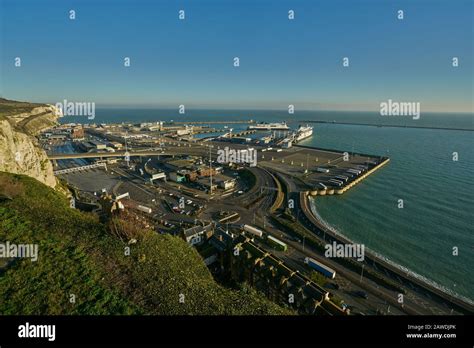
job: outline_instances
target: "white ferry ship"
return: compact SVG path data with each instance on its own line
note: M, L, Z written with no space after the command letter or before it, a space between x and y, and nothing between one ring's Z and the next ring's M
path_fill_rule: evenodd
M296 132L295 137L296 138L294 138L296 142L300 141L309 137L312 136L313 132L313 127L306 125L308 126L300 126Z
M256 123L258 124L248 126L248 129L251 130L288 130L289 128L285 121L280 123Z

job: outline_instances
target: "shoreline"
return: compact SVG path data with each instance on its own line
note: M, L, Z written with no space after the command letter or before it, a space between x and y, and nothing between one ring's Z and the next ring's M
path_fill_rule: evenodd
M467 297L461 294L457 293L453 290L427 277L413 271L407 267L400 264L394 261L380 253L372 249L365 247L366 253L375 258L378 258L398 269L402 272L416 278L420 281L425 283L430 286L449 295L457 298L467 303L467 304L474 305L474 300ZM314 201L310 201L310 209L313 215L319 222L322 225L337 235L354 243L348 236L341 232L326 221L321 216L317 210L315 202L316 197L311 197L307 196Z
M384 256L380 257L377 253L370 252L365 258L367 264L372 266L376 265L376 269L388 271L389 273L406 281L417 287L424 292L429 292L431 296L436 297L457 307L463 312L472 313L474 312L474 304L465 300L462 295L456 294L456 296L444 291L421 279L414 276L415 272L405 272L397 265L395 266L392 261L387 260ZM316 217L312 210L308 206L310 195L306 192L300 192L300 203L304 214L307 218L316 228L325 232L325 234L332 238L339 243L345 244L352 243L351 240L338 232L336 233L330 229Z

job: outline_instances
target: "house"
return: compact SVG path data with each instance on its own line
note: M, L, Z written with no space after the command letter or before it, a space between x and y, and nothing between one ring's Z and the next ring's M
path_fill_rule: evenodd
M210 244L214 246L219 252L223 252L230 249L232 247L234 240L236 236L230 232L226 231L220 227L215 231L215 232L210 239Z
M71 138L74 140L83 140L84 138L84 130L82 126L78 126L73 128L72 127L71 134Z
M183 238L188 244L192 245L199 245L203 243L209 238L211 237L214 231L214 227L210 222L208 225L202 226L198 225L190 228L184 229L181 234Z
M215 178L215 182L218 186L219 187L225 190L227 190L235 187L236 183L236 180L233 178L228 177L223 175L217 175Z
M119 142L117 142L113 141L115 142L110 142L110 144L114 149L121 150L123 148L123 144Z

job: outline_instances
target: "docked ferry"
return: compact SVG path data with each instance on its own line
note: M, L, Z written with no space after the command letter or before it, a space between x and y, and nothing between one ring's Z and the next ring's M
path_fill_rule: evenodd
M251 130L288 130L289 128L285 121L280 123L256 123L258 124L248 126L248 129Z
M313 127L309 126L300 126L296 132L295 137L295 141L297 142L312 136L313 132Z

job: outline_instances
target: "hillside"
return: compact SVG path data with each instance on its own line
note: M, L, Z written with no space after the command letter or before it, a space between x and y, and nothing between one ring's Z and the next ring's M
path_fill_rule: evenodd
M45 104L41 104L35 103L25 102L10 100L4 98L0 98L0 116L9 116L23 113L27 113L31 112L34 108L38 107L45 106Z
M40 148L34 135L45 129L55 125L57 118L55 107L42 104L34 104L30 103L13 101L0 98L0 171L23 174L33 177L51 187L56 187L57 183L53 173L53 169L51 164L47 158L46 153Z
M0 173L0 243L7 242L21 244L35 243L39 245L39 258L35 263L29 259L18 259L14 262L0 262L0 314L161 314L165 315L188 314L198 315L233 314L245 315L260 314L291 314L291 312L274 304L250 289L233 290L225 288L216 283L197 252L179 238L167 235L159 235L151 231L145 231L137 242L131 245L131 254L126 256L124 250L127 245L116 238L98 220L94 215L83 213L70 208L66 199L58 193L35 180L26 176ZM71 303L71 295L75 295L75 303Z

